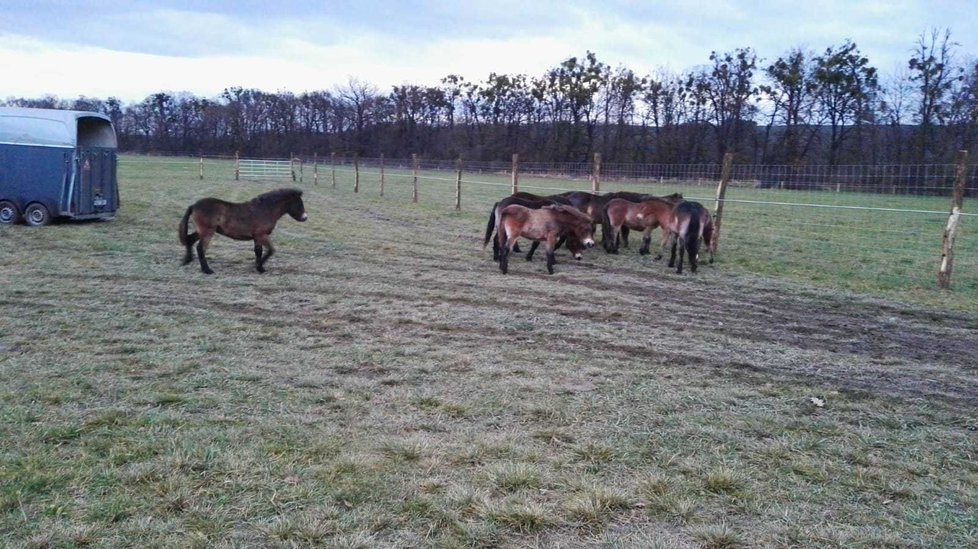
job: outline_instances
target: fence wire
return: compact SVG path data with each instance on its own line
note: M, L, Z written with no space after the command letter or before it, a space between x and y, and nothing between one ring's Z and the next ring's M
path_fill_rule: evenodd
M934 288L941 254L941 240L948 217L957 167L952 164L845 166L785 166L735 165L723 205L721 252L733 262L749 267L763 265L769 270L789 272L818 282L829 271L885 289ZM334 173L342 185L349 185L358 170L360 175L360 193L378 193L381 168L385 175L385 196L411 201L416 173L420 201L454 207L457 161L335 157L300 163L300 182L331 185ZM601 191L630 190L660 194L678 192L713 209L720 165L602 164L598 173ZM518 163L518 189L542 194L591 189L595 172L592 163ZM512 162L463 162L462 209L485 207L512 191ZM955 248L953 287L978 291L978 215L968 212L967 198ZM229 157L183 160L139 157L141 163L157 163L182 172L197 170L200 163L211 177L227 177ZM965 197L978 197L978 166L968 167Z

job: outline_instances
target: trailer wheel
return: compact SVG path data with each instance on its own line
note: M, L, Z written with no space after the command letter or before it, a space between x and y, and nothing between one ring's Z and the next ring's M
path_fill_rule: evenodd
M4 200L0 202L0 224L14 224L19 220L20 214L15 204L10 201Z
M36 227L44 226L49 224L51 220L51 215L47 208L43 204L37 203L33 203L28 205L24 213L24 220L28 225Z

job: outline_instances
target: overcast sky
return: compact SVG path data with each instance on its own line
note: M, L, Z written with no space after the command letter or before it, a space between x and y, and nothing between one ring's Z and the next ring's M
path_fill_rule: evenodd
M56 96L70 100L80 95L138 101L157 91L188 91L202 97L215 97L227 86L244 86L271 92L329 90L355 79L374 85L382 93L399 84L437 85L445 75L456 74L480 83L491 73L539 76L565 59L594 51L598 60L614 67L622 65L644 76L663 68L677 72L708 63L711 51L726 52L749 46L768 62L799 46L820 53L851 38L885 77L904 67L919 36L929 30L949 28L961 59L978 58L978 0L756 0L616 1L590 2L577 0L345 1L183 1L129 0L122 1L0 0L0 98Z

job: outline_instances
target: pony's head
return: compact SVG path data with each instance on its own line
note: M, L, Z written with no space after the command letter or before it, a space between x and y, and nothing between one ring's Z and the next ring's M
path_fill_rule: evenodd
M578 244L588 248L594 247L595 243L593 237L593 226L590 216L571 206L559 206L560 211L564 213L571 229L570 233L575 237L569 240L576 240ZM584 249L580 246L577 251L571 250L576 259L581 259L581 252Z
M295 189L293 197L289 202L288 205L287 213L294 219L301 222L306 221L308 217L305 211L303 201L301 197L303 191Z

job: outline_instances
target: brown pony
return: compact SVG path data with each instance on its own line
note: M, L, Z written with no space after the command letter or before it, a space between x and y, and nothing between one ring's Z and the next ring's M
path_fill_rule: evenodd
M274 253L269 237L279 219L286 213L298 221L305 221L307 217L301 197L303 191L296 189L279 189L262 194L247 202L241 203L234 203L214 198L205 198L197 201L187 209L179 225L178 234L180 242L187 248L182 264L186 265L192 261L192 246L196 242L201 271L207 274L213 274L205 258L205 250L214 234L221 234L237 240L253 240L256 260L256 268L259 273L265 273L264 264ZM192 216L197 232L188 234L188 222ZM267 253L263 253L263 247L267 247Z
M520 192L504 198L494 204L488 218L484 241L484 249L491 239L493 243L493 261L499 261L500 250L498 238L493 238L493 232L498 224L501 212L504 208L512 204L518 204L533 209L538 209L545 206L557 204L569 205L569 200L560 196L541 196ZM585 247L572 236L567 241L568 248L576 259L580 259ZM539 245L539 241L534 241L526 256L526 261L531 261L534 253ZM565 241L563 237L556 243L555 248L559 248ZM514 245L512 252L520 252L518 245Z
M684 252L689 255L690 269L695 274L698 264L698 255L700 239L702 238L710 254L709 264L714 262L715 241L713 240L714 224L709 211L698 202L682 201L674 207L666 223L663 223L663 251L669 238L673 237L669 267L677 266L677 273L682 273ZM676 258L677 244L679 248L678 265L676 265ZM662 258L660 254L656 259Z
M547 271L553 275L554 255L554 248L559 237L572 235L585 246L590 247L594 245L593 235L589 217L573 207L559 204L533 209L516 204L512 204L502 209L497 230L500 250L499 268L504 275L508 272L508 257L518 237L523 237L536 241L546 241Z
M609 229L604 223L605 216L604 212L607 206L612 200L619 199L631 202L638 202L653 197L653 195L628 191L618 191L600 194L583 191L569 191L558 195L565 197L576 207L591 217L593 229L600 223L602 227L602 239L606 240ZM625 225L620 227L619 233L623 246L628 247L628 239L629 227ZM676 203L684 198L681 193L674 193L660 198ZM617 242L615 248L617 249Z
M663 224L672 213L675 203L671 200L655 197L647 197L637 203L622 199L612 199L606 205L603 212L603 245L608 253L618 254L618 238L625 228L643 231L642 245L639 252L642 256L650 252L651 231ZM663 228L664 235L668 233L667 229Z

